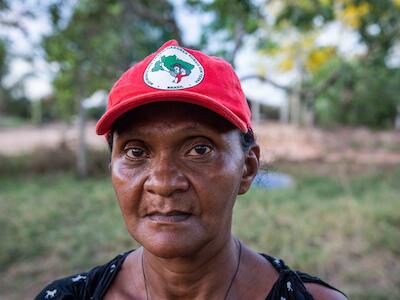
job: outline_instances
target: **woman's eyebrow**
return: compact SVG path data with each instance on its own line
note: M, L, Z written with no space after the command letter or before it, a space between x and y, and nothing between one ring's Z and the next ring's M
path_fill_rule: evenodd
M197 123L192 123L194 124L189 124L181 126L179 124L178 126L174 125L166 124L165 127L156 125L154 127L142 129L129 129L117 134L121 137L125 137L134 136L138 137L147 136L150 130L151 131L152 131L157 127L161 128L165 130L172 128L177 134L190 132L193 133L202 133L207 132L211 133L216 131L210 126L204 125Z

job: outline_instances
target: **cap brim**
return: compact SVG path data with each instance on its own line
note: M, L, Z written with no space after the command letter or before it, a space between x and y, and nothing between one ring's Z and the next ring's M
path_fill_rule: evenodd
M199 105L212 111L222 116L238 128L245 133L248 131L247 125L231 111L224 106L207 96L188 91L168 91L168 94L164 91L158 91L156 92L148 93L123 100L123 101L109 110L101 117L96 126L96 133L99 135L104 135L110 132L115 121L125 113L137 107L147 104L156 102L171 101L190 103L192 104Z

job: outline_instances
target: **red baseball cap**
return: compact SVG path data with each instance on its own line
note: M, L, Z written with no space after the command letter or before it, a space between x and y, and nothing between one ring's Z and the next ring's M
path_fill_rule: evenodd
M125 113L139 106L154 102L167 101L173 101L184 102L198 105L208 109L220 115L245 133L251 128L251 113L238 78L230 64L218 57L212 57L196 50L180 47L177 41L171 40L166 43L156 52L150 55L126 71L113 86L109 94L107 109L96 125L96 134L101 135L108 134L116 120Z

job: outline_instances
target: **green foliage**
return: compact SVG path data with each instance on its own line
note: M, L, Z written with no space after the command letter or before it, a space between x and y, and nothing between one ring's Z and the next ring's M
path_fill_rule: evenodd
M62 10L65 5L63 1L48 7L55 27L55 31L44 39L43 45L47 55L47 60L58 63L59 69L58 74L53 82L59 115L68 118L76 111L77 103L97 90L102 89L109 89L114 81L133 63L144 58L151 51L155 49L164 41L171 38L179 39L178 32L174 23L172 6L166 1L151 2L147 1L110 0L104 1L84 0L78 2L73 9L72 16L67 20L62 20ZM66 26L60 26L64 22Z
M392 128L400 101L399 68L392 68L387 62L395 55L394 47L400 43L400 2L389 0L354 0L348 1L312 0L305 0L297 1L287 0L278 13L275 24L275 30L297 30L303 37L313 32L317 32L332 21L336 21L352 30L358 35L360 44L365 46L366 53L352 58L340 57L337 52L330 63L321 64L321 68L314 68L315 71L308 74L308 82L303 82L304 92L315 91L324 81L329 82L322 92L311 98L303 97L302 101L314 109L319 124L326 126L337 124L343 124L353 126L367 126L373 128ZM271 49L272 42L267 40L260 45ZM335 76L335 72L339 72L339 76ZM330 80L333 75L336 80Z
M396 1L388 0L357 0L343 1L321 0L302 0L300 1L286 0L284 5L277 17L276 22L277 26L290 26L307 31L311 30L335 20L340 21L356 30L359 33L360 41L365 44L369 49L374 47L374 51L378 48L386 53L394 45L400 40L400 21L398 17L400 12L400 6ZM372 25L375 29L371 30Z
M0 25L2 29L0 35L0 118L4 118L18 120L30 118L30 105L29 101L24 94L23 87L24 80L30 76L30 74L25 74L10 84L10 81L6 84L4 80L11 72L10 66L11 60L18 58L27 61L33 58L34 53L24 54L15 53L12 48L16 31L17 32L26 36L27 33L25 21L34 19L34 14L25 7L23 1L0 0ZM14 8L19 6L19 10Z
M248 0L237 0L233 1L225 0L207 1L203 1L189 0L188 2L190 5L199 6L205 11L215 14L215 18L210 26L215 30L227 30L231 32L235 30L237 23L244 23L244 30L248 33L252 33L256 30L258 26L257 19L259 11L257 6L252 1Z
M4 112L5 112L9 115L22 118L25 119L29 119L31 112L31 103L27 98L23 97L19 98L14 98L9 92L6 97L2 100L4 100L2 105L3 107Z
M0 10L5 10L9 8L9 4L7 0L0 0Z
M224 41L218 53L226 57L232 62L245 37L253 37L260 52L268 56L275 56L279 68L274 72L294 70L302 74L294 84L283 89L295 91L304 110L315 112L318 122L324 126L341 123L348 125L361 125L376 128L392 127L399 101L398 68L394 69L388 63L396 53L395 47L400 43L400 3L396 0L352 0L348 1L318 0L292 0L260 2L256 1L235 1L215 0L211 1L187 0L189 5L213 16L212 22L204 28L202 42L209 45L216 36ZM353 31L358 37L359 45L365 46L366 54L350 57L341 54L336 44L328 47L317 46L316 41L325 28L334 23ZM264 76L270 72L269 70L257 70L258 75ZM273 78L267 77L267 81L274 82Z
M279 26L291 27L305 31L312 31L335 20L343 23L357 32L361 43L367 47L369 59L373 59L382 62L386 59L392 49L400 40L400 6L397 1L387 0L359 0L341 1L321 0L305 0L297 1L287 0L283 8L278 15L275 24Z
M9 47L9 42L6 38L2 39L0 37L0 115L4 115L13 116L18 118L27 119L30 117L30 109L31 105L28 99L22 95L16 96L14 92L21 87L21 82L17 82L14 86L6 86L4 83L4 78L8 75L9 71L10 55L8 47Z
M310 30L314 28L316 19L326 22L334 20L334 13L333 9L335 1L330 0L326 1L303 0L299 1L285 1L285 5L276 18L276 26L280 27L283 26L287 26L288 24L301 30Z
M391 69L378 64L369 64L366 61L360 62L356 60L350 63L336 61L329 64L320 72L316 74L314 78L322 79L330 74L331 70L340 67L340 75L338 80L319 95L316 101L316 114L318 124L325 126L337 125L342 124L350 126L367 126L371 128L393 128L394 123L396 116L397 108L400 104L400 69Z
M7 89L4 85L3 80L8 71L8 60L7 49L5 40L1 39L0 40L0 114L6 111L6 103L9 99L11 95L9 89Z
M2 80L4 76L8 71L7 51L6 43L5 40L0 40L0 80Z
M212 14L213 17L211 23L203 29L200 46L204 47L214 42L214 46L216 46L215 41L217 37L221 39L221 43L217 44L221 47L217 50L217 54L224 57L229 61L233 63L236 50L234 49L241 46L244 35L254 34L261 25L263 21L263 16L261 13L260 7L250 0L215 0L211 1L191 0L187 0L186 3L190 6L205 13Z

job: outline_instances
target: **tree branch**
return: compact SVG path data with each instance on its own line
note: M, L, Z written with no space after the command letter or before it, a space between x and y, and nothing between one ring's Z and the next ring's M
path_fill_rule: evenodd
M239 21L235 27L234 34L233 39L234 37L234 47L231 53L230 58L231 61L230 62L232 65L234 69L235 67L235 59L238 52L242 45L244 36L245 34L243 22Z
M19 21L14 20L10 20L2 19L4 20L0 20L0 23L1 27L10 28L14 28L19 29L24 36L28 36L29 35L27 30L21 25Z
M159 24L162 24L170 26L171 30L171 32L177 40L181 43L181 32L177 24L176 23L174 18L166 14L161 14L156 10L146 6L142 4L138 1L126 1L126 2L137 15L144 19L147 19Z
M340 67L335 71L323 82L310 91L306 91L304 92L304 96L314 99L320 95L323 92L337 81L340 77L342 71L342 67Z
M258 75L259 74L254 74L252 75L247 75L240 78L241 83L242 82L247 80L256 79L265 83L267 83L277 88L285 91L289 93L293 93L297 91L294 88L287 86L282 85L264 76Z

